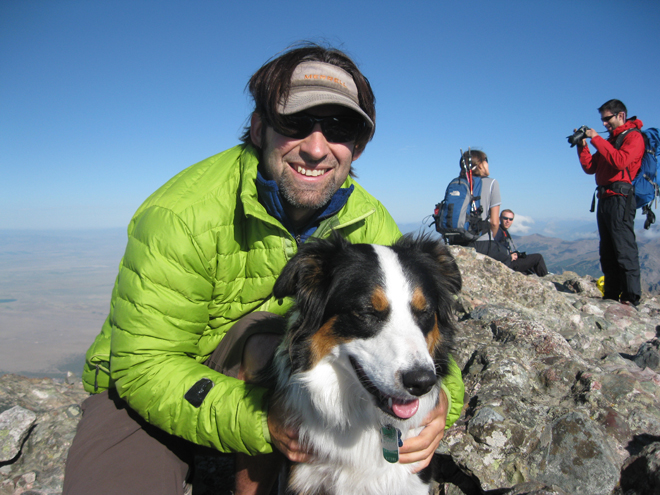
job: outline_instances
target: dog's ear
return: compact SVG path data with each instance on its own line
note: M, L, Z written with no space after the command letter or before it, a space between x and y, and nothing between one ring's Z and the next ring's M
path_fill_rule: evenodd
M329 240L313 239L301 246L298 252L287 264L282 271L273 288L273 295L279 299L286 297L295 297L298 301L302 298L309 298L313 293L327 286L331 272L328 268L336 254L348 244L340 235L335 233Z
M462 280L459 268L454 258L446 246L439 239L434 239L427 235L421 235L417 237L408 234L399 238L394 247L399 249L404 253L412 253L417 252L422 254L425 258L431 262L433 266L430 266L431 273L436 280L436 284L453 294L458 294L462 287Z
M314 253L310 252L298 252L286 265L279 276L273 288L273 294L278 300L287 297L295 297L302 292L309 291L311 288L320 286L323 278L323 269L324 261Z
M321 324L331 287L333 274L332 267L337 256L349 243L336 233L328 240L311 240L300 247L298 253L288 262L274 285L273 294L276 298L293 297L299 314L297 321L289 330L292 343L310 332L316 331Z
M437 263L445 285L450 292L454 294L458 294L462 287L462 278L457 263L447 247L437 240L429 239L422 243L422 249L432 257Z

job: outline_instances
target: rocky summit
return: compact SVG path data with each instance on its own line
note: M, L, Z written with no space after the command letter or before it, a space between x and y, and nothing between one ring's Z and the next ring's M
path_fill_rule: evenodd
M465 248L451 247L463 275L463 290L456 302L458 337L454 355L463 372L466 388L464 412L458 422L447 431L436 456L440 478L434 492L449 495L505 494L516 495L659 495L660 489L660 298L647 293L637 308L602 299L594 279L569 272L538 278L513 272L500 263ZM60 494L64 462L80 416L80 404L85 397L79 379L72 375L63 382L6 375L0 378L0 494ZM198 456L192 494L231 494L231 457Z

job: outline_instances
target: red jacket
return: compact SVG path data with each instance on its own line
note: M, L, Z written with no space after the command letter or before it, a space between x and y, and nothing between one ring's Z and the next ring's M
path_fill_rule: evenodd
M597 153L592 156L588 147L578 146L579 159L583 169L588 174L594 174L597 186L603 186L620 181L630 183L639 171L645 148L643 137L640 132L629 132L625 137L618 151L614 146L617 136L628 129L636 128L641 129L644 123L633 116L621 126L615 129L607 141L598 135L591 138L592 145L597 149ZM617 194L610 191L605 191L605 197Z

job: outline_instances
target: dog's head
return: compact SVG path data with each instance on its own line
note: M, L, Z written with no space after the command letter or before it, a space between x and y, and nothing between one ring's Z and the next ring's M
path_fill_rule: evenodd
M417 412L418 398L429 392L446 373L455 330L451 316L453 297L461 288L460 272L450 252L438 241L425 237L404 236L395 245L388 247L365 244L351 244L336 234L329 240L320 240L305 244L283 270L274 287L275 298L294 297L295 304L286 339L293 373L307 372L320 363L331 361L356 378L384 412L399 419L407 419Z

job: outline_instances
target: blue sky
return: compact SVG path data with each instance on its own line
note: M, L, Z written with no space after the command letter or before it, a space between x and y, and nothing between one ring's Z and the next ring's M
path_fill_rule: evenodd
M659 67L654 52L660 44L660 3L655 0L554 2L506 1L427 2L291 1L68 1L3 0L0 9L0 228L58 229L125 227L134 211L147 196L181 169L236 144L251 107L243 88L252 73L268 59L297 40L326 41L349 52L372 83L377 99L377 133L356 165L360 183L384 203L398 223L420 223L442 197L447 183L458 173L459 148L476 147L489 153L491 175L500 181L504 207L513 209L528 233L554 223L585 221L595 229L595 215L588 212L595 180L581 171L575 152L565 141L574 128L584 124L603 130L596 108L611 97L620 99L648 126L660 126Z

